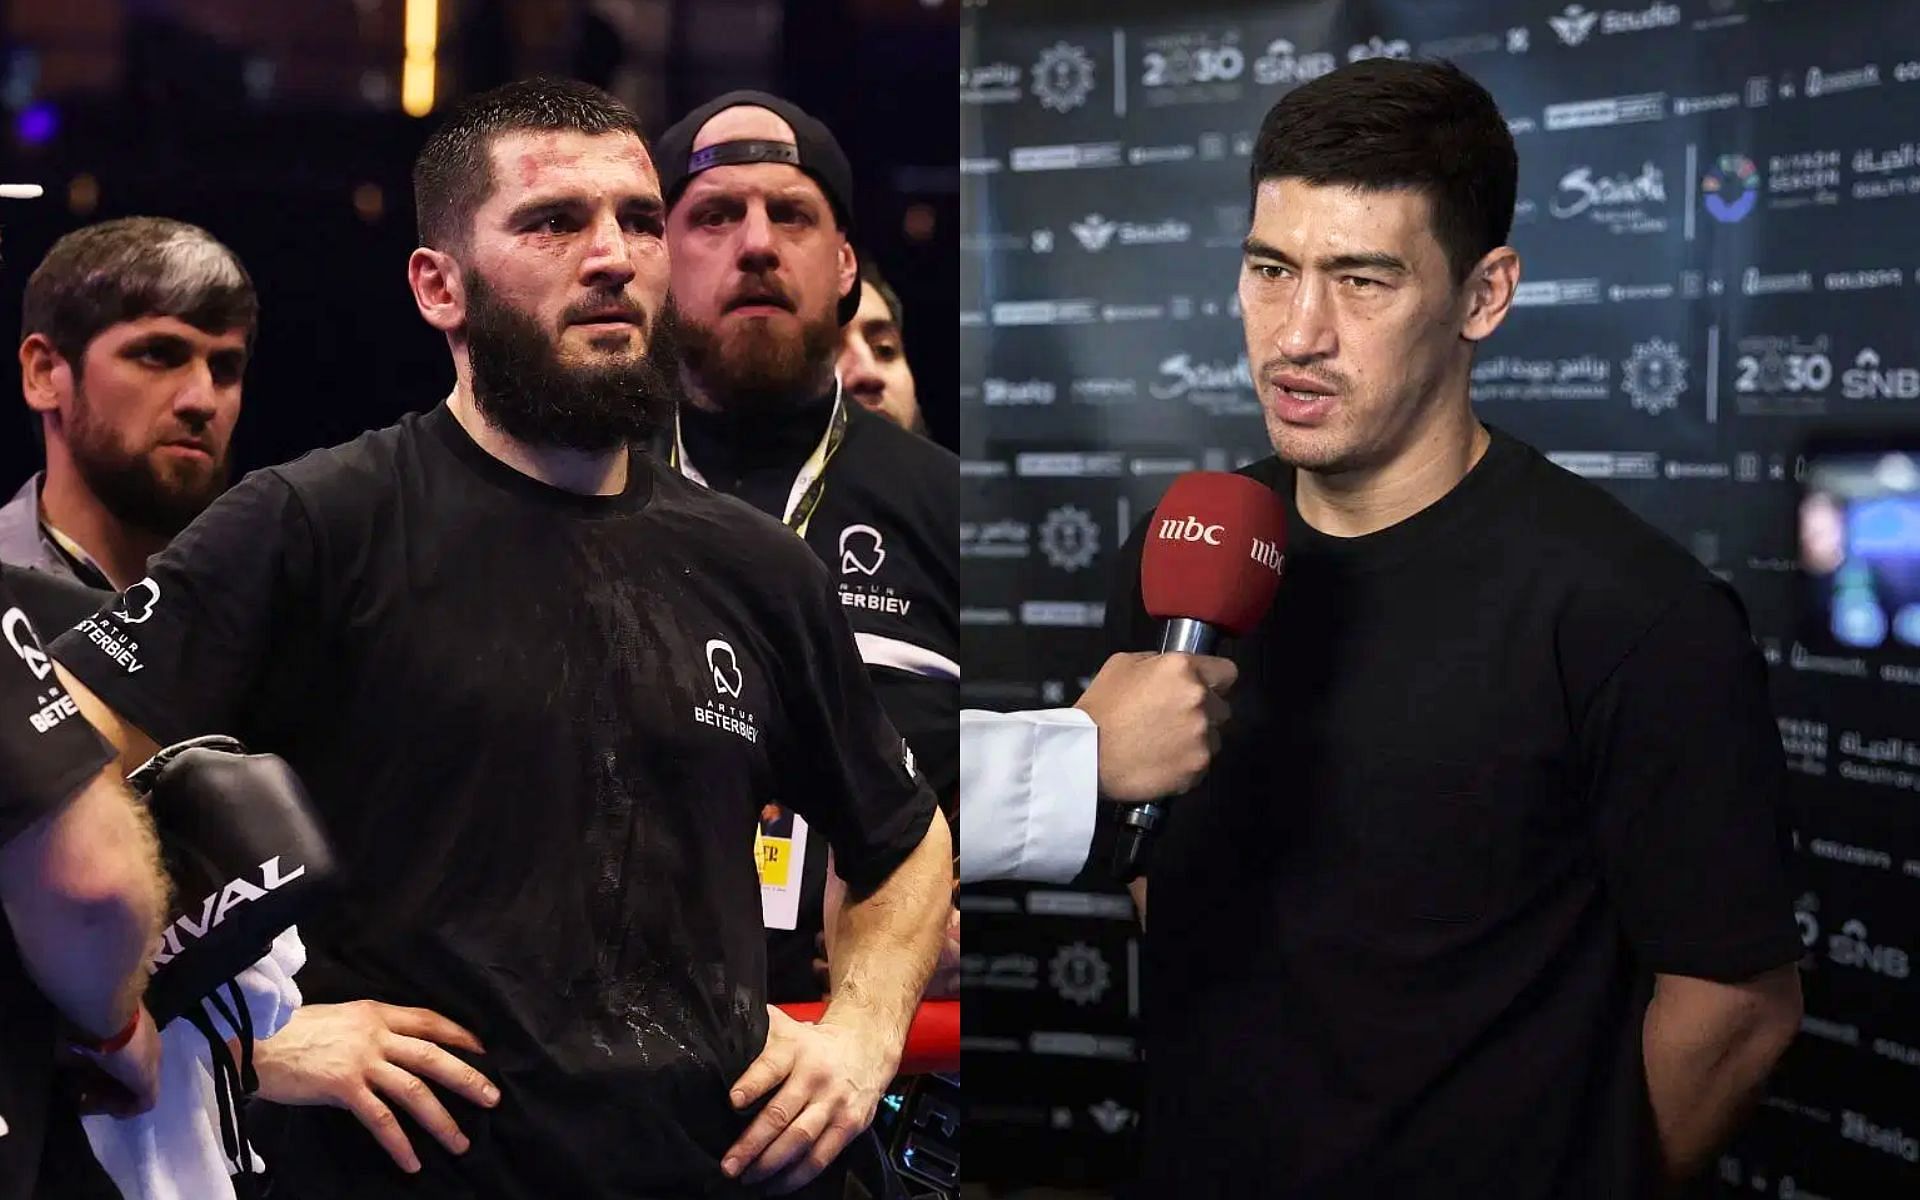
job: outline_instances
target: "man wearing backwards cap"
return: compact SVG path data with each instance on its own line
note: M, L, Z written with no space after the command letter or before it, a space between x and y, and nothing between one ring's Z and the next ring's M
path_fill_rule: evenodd
M337 850L339 901L306 926L305 1008L258 1049L262 1135L278 1198L482 1197L491 1200L733 1197L801 1187L871 1118L937 949L950 875L948 834L875 701L824 571L777 523L684 480L641 451L665 398L670 326L662 191L635 115L608 95L576 83L532 79L467 98L426 141L413 172L421 244L407 264L416 308L447 339L457 382L444 403L356 440L244 478L151 562L149 576L53 651L100 700L103 730L124 746L221 730L289 760L305 780ZM820 1026L802 1026L764 1005L765 945L749 848L759 811L776 793L825 830L862 900L847 907L848 984Z
M893 424L847 397L835 370L842 328L860 307L859 266L851 241L853 184L847 159L828 128L788 101L759 92L740 90L706 103L663 133L658 148L686 385L668 457L684 473L784 521L825 563L883 706L912 748L919 768L944 801L957 783L958 619L958 464L954 454ZM770 985L777 1000L817 999L821 989L812 968L816 932L821 930L828 857L818 832L783 816L766 830L792 857L785 886L769 876Z

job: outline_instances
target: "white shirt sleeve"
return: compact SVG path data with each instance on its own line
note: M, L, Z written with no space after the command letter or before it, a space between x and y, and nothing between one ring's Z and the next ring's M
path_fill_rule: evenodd
M1098 780L1097 728L1082 710L1068 708L1009 713L963 710L961 714L960 835L960 879L962 883L1001 879L1064 883L1078 873L1086 861L1095 824Z

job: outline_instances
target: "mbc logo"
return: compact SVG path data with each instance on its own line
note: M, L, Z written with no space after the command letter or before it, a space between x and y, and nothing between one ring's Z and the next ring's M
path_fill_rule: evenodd
M1164 540L1199 542L1217 546L1222 544L1220 539L1225 527L1219 524L1206 524L1192 516L1164 519L1160 525L1159 536Z
M1157 535L1163 540L1204 543L1213 546L1221 546L1225 528L1223 524L1208 524L1191 515L1183 518L1168 518L1161 521ZM1249 558L1278 574L1283 570L1284 557L1276 544L1256 537L1250 540Z

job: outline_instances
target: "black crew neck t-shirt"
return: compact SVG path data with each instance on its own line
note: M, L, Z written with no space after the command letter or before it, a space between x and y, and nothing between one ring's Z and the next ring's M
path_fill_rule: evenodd
M478 448L445 407L245 478L153 560L150 577L61 639L53 652L117 711L161 742L221 730L285 757L305 781L339 853L341 898L302 929L310 960L298 980L308 1004L368 999L433 1008L474 1031L488 1051L473 1063L502 1090L501 1104L483 1112L442 1096L474 1145L457 1159L408 1123L423 1174L404 1178L351 1115L325 1107L281 1108L268 1160L294 1196L668 1197L749 1195L719 1174L719 1157L746 1122L731 1110L726 1089L765 1044L765 956L753 846L759 808L776 793L824 832L855 888L877 885L920 843L934 807L875 700L821 564L781 526L635 453L623 495L579 496L526 477Z
M1275 606L1258 630L1227 648L1240 670L1219 758L1199 788L1174 802L1150 863L1143 975L1147 1090L1140 1197L1611 1199L1652 1195L1658 1151L1642 1066L1640 1024L1656 972L1735 982L1799 958L1777 818L1785 770L1761 660L1732 590L1603 492L1496 429L1489 450L1455 489L1430 507L1375 535L1340 540L1306 526L1293 502L1293 472L1270 458L1244 470L1285 498L1289 517L1284 575ZM1127 546L1108 618L1114 649L1149 649L1158 641L1138 597L1144 521Z
M102 594L10 565L0 570L0 847L61 808L114 757L110 748L78 713L54 675L35 628L55 631L92 608L88 602ZM94 1161L72 1106L54 1095L53 1072L60 1024L58 1012L29 977L7 918L0 913L0 1200L18 1200L37 1195L113 1195L112 1186Z
M848 400L845 437L823 473L826 482L804 539L834 576L843 611L854 631L882 706L915 753L917 767L940 798L953 797L958 786L958 460L952 453ZM787 411L733 415L683 407L681 433L690 460L708 484L779 518L798 472L826 432L833 408L832 392ZM810 850L805 859L795 930L769 930L770 989L778 1001L818 1000L822 987L812 968L825 891L826 854Z

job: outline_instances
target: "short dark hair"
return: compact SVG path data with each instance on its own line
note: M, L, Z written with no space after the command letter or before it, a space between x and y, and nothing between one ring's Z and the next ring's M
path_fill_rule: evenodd
M502 134L524 131L571 131L592 135L624 133L646 142L638 116L622 102L599 88L573 80L539 77L510 83L469 97L456 105L423 146L413 166L413 187L420 244L437 249L465 247L475 213L492 193L494 182L490 153L492 141Z
M856 255L860 266L860 279L872 287L883 301L897 330L904 332L904 316L902 304L897 294L881 273L876 263L864 253Z
M252 281L236 254L201 227L171 219L139 216L109 220L68 233L55 243L29 278L24 295L21 336L43 335L80 376L87 345L104 330L119 323L150 316L170 316L211 334L243 328L250 348L257 328L258 302Z
M1425 195L1431 206L1434 235L1447 256L1456 283L1463 281L1475 262L1508 239L1517 189L1517 156L1510 130L1488 91L1452 63L1375 58L1353 63L1296 88L1275 104L1262 121L1253 155L1251 181L1255 196L1262 181L1294 177L1316 186L1348 186L1368 190L1410 189Z

